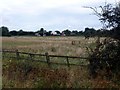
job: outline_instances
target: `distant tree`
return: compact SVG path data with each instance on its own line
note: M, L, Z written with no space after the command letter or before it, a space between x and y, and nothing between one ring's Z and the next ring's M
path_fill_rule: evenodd
M82 31L80 31L78 32L79 36L83 36L84 32Z
M51 36L52 31L48 31L48 33L46 30L46 36Z
M36 32L38 33L42 36L44 36L46 34L46 30L43 29L45 28L42 28Z
M31 32L27 32L27 35L30 36L35 36L35 32L29 31Z
M25 35L24 31L22 29L18 31L18 35L20 36Z
M103 35L102 31L103 30L99 29L96 31L96 35L100 37L104 36Z
M68 30L64 30L63 32L66 36L70 36L71 35L71 31L67 29Z
M17 36L18 34L18 32L14 30L12 31L10 31L10 35L13 36Z
M85 39L89 39L90 35L90 33L89 28L85 28L84 34L85 38Z
M59 35L62 33L59 32L61 31L56 30L58 31L54 31Z
M76 30L75 30L71 32L73 36L78 36L79 34L80 33Z
M96 30L92 28L85 28L84 34L85 38L89 38L90 37L95 36L96 32Z
M9 31L9 29L7 27L3 26L1 27L0 28L0 32L1 36L10 36Z

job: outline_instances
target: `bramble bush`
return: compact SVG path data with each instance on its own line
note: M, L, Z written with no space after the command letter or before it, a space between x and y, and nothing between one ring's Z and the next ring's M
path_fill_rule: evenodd
M99 73L101 72L99 71L104 71L104 76L105 76L110 78L113 74L114 76L114 74L119 76L120 75L119 70L120 72L120 66L119 68L120 62L120 41L116 39L110 38L106 38L104 41L100 42L96 42L96 48L93 50L92 51L89 55L89 60L90 64L89 66L90 70L90 74L95 78L98 74Z

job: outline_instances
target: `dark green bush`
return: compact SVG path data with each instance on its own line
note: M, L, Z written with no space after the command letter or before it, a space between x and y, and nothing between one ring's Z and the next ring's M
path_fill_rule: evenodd
M90 62L89 66L90 74L95 78L98 74L99 73L101 72L99 71L104 71L104 75L107 77L111 77L113 75L119 75L120 73L119 74L120 70L120 65L119 67L120 63L120 41L116 39L108 38L107 38L101 42L100 42L99 38L96 43L96 47L93 51L92 49L91 52L89 55L89 64Z

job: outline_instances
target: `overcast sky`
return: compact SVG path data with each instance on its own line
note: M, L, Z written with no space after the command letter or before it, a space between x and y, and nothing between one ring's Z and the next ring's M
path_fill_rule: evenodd
M7 26L11 32L11 30L18 30L22 29L25 31L36 31L42 28L46 29L47 31L51 30L53 31L58 30L62 31L66 29L72 30L76 30L81 31L79 30L84 30L85 27L91 27L97 29L101 27L102 27L102 25L98 19L98 17L92 14L93 12L92 10L87 8L83 8L83 6L87 6L98 7L105 4L105 1L112 4L119 1L117 0L0 0L0 10L1 26Z

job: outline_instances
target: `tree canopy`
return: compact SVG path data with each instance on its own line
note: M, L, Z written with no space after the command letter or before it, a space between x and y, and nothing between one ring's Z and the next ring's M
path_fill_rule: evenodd
M111 37L117 39L119 39L120 41L120 36L119 38L120 34L120 3L117 3L116 6L115 6L111 4L107 4L104 6L100 6L100 10L101 8L100 12L98 11L96 7L88 7L86 8L90 8L96 13L94 14L98 16L100 21L104 24L104 28L111 29L112 33Z
M1 28L0 26L0 32L1 36L9 36L10 34L9 33L9 29L6 27L2 26Z

